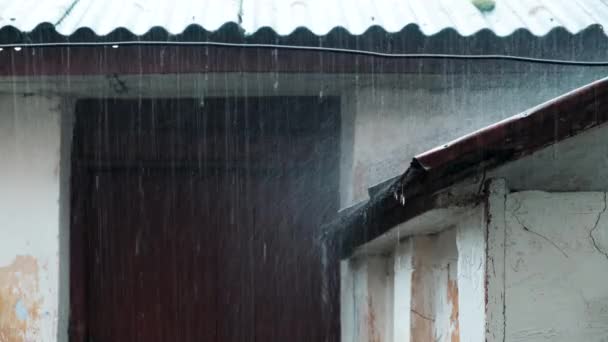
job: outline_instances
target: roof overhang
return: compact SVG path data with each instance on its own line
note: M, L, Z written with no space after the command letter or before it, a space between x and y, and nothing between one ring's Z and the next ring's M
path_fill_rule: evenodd
M605 123L608 119L608 79L602 79L512 117L477 131L414 157L410 166L403 175L370 191L370 200L344 214L326 229L327 238L339 244L343 256L351 255L354 249L379 237L398 225L415 218L432 210L468 204L473 204L481 198L481 187L477 195L456 197L446 201L450 196L446 189L471 176L481 174L512 161L516 160Z
M603 28L608 26L608 5L597 0L553 1L540 6L532 1L496 1L491 9L476 8L471 0L440 1L374 0L358 1L356 6L347 0L334 1L314 0L298 1L264 0L220 1L213 0L137 1L57 0L47 1L25 0L0 0L0 66L0 75L30 76L41 75L130 74L217 72L367 72L376 73L417 71L450 72L449 61L437 55L464 56L515 56L531 58L602 62L608 60L608 38ZM379 56L372 57L349 53L345 50L387 54L408 54L411 58L400 57L389 61ZM310 49L337 49L343 52L322 52ZM276 50L275 46L299 48L294 50ZM420 54L436 56L432 58L420 59Z

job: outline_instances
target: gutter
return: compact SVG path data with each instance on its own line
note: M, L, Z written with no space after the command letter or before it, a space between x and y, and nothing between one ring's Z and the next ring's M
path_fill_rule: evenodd
M356 248L384 234L394 227L436 207L438 192L470 176L495 168L598 126L608 121L608 78L604 78L558 97L524 112L464 136L451 142L415 156L407 170L399 177L376 189L368 202L350 211L324 227L321 238L327 243L331 243L340 250L341 257L349 257Z

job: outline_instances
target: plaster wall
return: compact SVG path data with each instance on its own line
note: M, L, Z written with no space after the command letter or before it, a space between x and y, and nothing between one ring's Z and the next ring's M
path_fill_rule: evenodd
M363 258L346 260L341 263L341 317L342 341L357 342L363 342L372 341L376 342L387 341L392 341L393 293L393 275L389 268L391 259L384 256L379 255Z
M570 68L555 70L536 69L530 73L484 73L432 75L325 75L321 78L294 76L288 80L262 82L260 77L251 82L241 82L243 74L231 81L235 84L219 84L216 89L208 89L202 75L179 77L179 87L163 82L161 76L135 77L125 80L132 92L120 96L233 96L328 95L341 96L342 105L341 206L346 207L366 198L369 186L403 173L414 155L543 102L603 76L598 70ZM0 227L2 234L0 253L0 309L10 314L0 316L0 337L8 341L64 341L67 329L67 292L68 276L67 227L69 188L69 146L70 128L60 96L114 96L109 86L102 81L87 79L59 82L28 80L0 82L3 91L11 95L0 95L0 187ZM343 278L353 279L342 293L354 293L352 308L342 302L355 319L343 326L343 336L347 336L344 327L362 327L361 321L367 324L352 341L378 336L383 341L406 340L412 321L411 309L416 257L416 243L408 247L402 246L369 262L343 265ZM476 267L486 267L485 255L478 243L489 237L473 222L468 222L471 232L458 228L455 238L459 253L457 265L448 272L438 271L438 275L419 279L424 283L445 285L446 299L448 282L457 271L459 298L477 298L478 286L486 273L475 273ZM464 313L480 309L466 299L459 299L462 341L475 341L480 332L469 333ZM574 153L584 158L579 146L558 154L545 150L540 165L564 153ZM582 182L566 183L555 177L553 190L579 189ZM438 305L438 322L450 317L451 310ZM603 136L595 134L584 146L602 146ZM465 251L480 264L463 264ZM606 160L600 152L587 165ZM379 297L368 301L370 293L380 293ZM600 180L605 178L593 176L584 179ZM533 189L521 176L521 183Z
M374 85L369 83L352 87L343 93L343 142L341 170L341 204L344 209L366 199L369 187L401 174L406 170L413 157L418 154L506 118L517 114L569 91L603 77L605 73L592 69L562 68L550 71L541 67L525 72L500 73L500 68L497 63L497 70L489 70L485 73L466 73L439 75L412 75L387 83L379 75Z
M462 341L506 341L519 342L562 341L608 341L608 288L604 285L608 279L608 222L606 215L606 192L550 192L534 191L508 192L504 180L493 180L490 185L488 199L482 211L457 224L459 312L460 335Z
M459 341L459 325L458 318L459 306L458 281L458 268L456 244L456 229L451 229L440 234L413 237L396 242L386 254L366 255L342 261L341 288L342 341L351 342L433 341L444 342L452 342Z
M31 94L80 98L147 98L154 97L173 98L186 97L191 98L261 96L340 96L341 102L340 206L346 208L367 199L369 187L403 173L415 155L516 114L608 75L608 68L591 68L568 66L554 66L496 61L491 63L469 63L456 70L446 67L446 74L410 71L401 74L379 73L346 74L262 73L227 73L93 76L80 76L0 77L0 94ZM588 180L576 181L564 184L570 189ZM562 182L557 180L550 190L559 192ZM544 159L553 165L547 171L555 168L549 157ZM529 183L523 179L519 182L525 185Z
M62 189L67 184L65 170L62 160L62 102L58 97L20 96L0 96L0 225L0 341L12 342L33 341L66 341L67 327L67 262L67 223L65 206L68 202Z
M410 312L410 341L422 341L455 342L460 340L459 332L458 307L459 299L457 276L457 255L455 235L455 230L451 229L436 235L417 236L412 238L413 252L413 261Z
M509 192L505 181L492 179L489 184L487 200L484 204L469 208L469 214L454 220L452 227L438 233L409 236L397 241L383 253L375 249L376 255L360 255L356 257L357 263L367 265L365 275L381 275L384 286L368 287L360 293L343 287L342 309L355 316L362 305L353 305L352 300L365 304L369 298L383 298L385 304L392 299L392 315L386 311L390 304L378 308L366 306L365 317L382 317L383 322L392 322L392 327L385 323L379 339L363 339L363 341L503 341L521 342L560 341L608 341L608 245L608 197L605 192L554 192L532 191ZM365 279L370 284L369 278L349 278L353 289ZM342 329L349 329L358 325L346 323ZM362 341L350 339L343 333L343 341ZM383 310L377 316L374 310Z
M530 342L539 341L608 341L608 243L608 215L606 211L606 193L600 192L551 193L535 191L514 192L507 196L505 217L506 227L505 276L505 315L506 341Z
M319 73L232 73L84 76L0 77L0 93L49 95L76 98L145 98L156 97L173 98L186 97L190 98L260 96L341 96L341 121L340 202L342 209L367 199L369 187L403 173L415 155L516 114L608 75L608 67L551 66L536 64L494 61L490 64L473 61L455 69L446 62L446 72L427 73L410 70L401 74L380 73L345 74ZM557 191L563 182L557 182L550 190ZM586 181L573 180L571 184L576 185Z
M526 190L530 189L555 192L594 191L602 191L608 188L608 177L605 177L605 171L608 167L608 125L604 124L538 151L530 155L506 164L488 173L487 177L496 177L508 179L509 187L513 190Z

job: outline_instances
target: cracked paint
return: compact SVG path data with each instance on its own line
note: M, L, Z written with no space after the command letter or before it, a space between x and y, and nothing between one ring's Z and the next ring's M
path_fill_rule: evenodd
M594 234L596 232L597 228L602 216L606 211L608 207L607 197L607 193L605 191L603 194L603 208L601 212L599 212L596 220L593 227L592 228L589 233L592 243L594 247L598 252L602 254L608 259L608 252L603 247L602 249L596 238Z
M517 208L511 211L511 214L516 221L522 228L523 230L539 237L547 242L557 249L565 258L568 258L568 254L564 251L564 249L559 246L553 241L544 235L541 234L531 229L522 222L521 218L520 218L517 213L521 208L522 204L520 201ZM598 222L599 220L599 215L598 217ZM601 212L600 215L601 217Z
M412 341L430 341L434 340L435 320L431 315L427 314L425 309L429 310L430 305L428 299L426 284L429 280L425 281L425 269L419 265L415 265L414 271L412 273L411 289L412 295L412 300L410 310L413 315L411 317L411 335ZM419 262L418 260L414 262Z
M13 263L5 267L0 267L0 342L16 342L35 341L38 334L36 323L39 317L40 307L40 300L38 296L38 273L39 269L37 261L33 256L19 256L14 259Z
M505 305L506 340L529 341L545 340L558 341L602 341L608 339L608 293L604 284L608 274L606 270L606 237L607 227L604 213L608 211L607 194L603 192L559 192L524 191L510 193L507 208L506 278L505 283ZM559 249L561 254L555 253Z

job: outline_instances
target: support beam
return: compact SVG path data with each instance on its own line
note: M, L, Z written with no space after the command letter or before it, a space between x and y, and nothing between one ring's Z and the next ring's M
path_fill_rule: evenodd
M485 312L486 316L486 336L485 341L490 342L504 342L506 325L505 324L505 313L506 307L505 296L506 292L505 285L506 272L505 267L506 250L505 243L506 236L505 213L507 190L506 184L504 180L501 179L497 180L491 180L488 184L486 190L488 195L484 212L484 216L486 224L486 242L485 287L486 308Z

